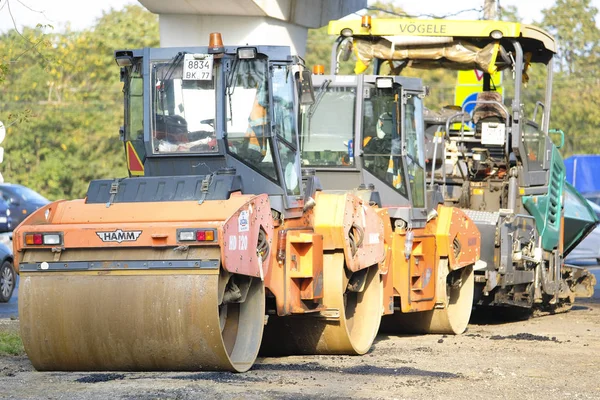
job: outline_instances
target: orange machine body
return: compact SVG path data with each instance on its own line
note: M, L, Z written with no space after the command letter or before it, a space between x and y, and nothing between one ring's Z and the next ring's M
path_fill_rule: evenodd
M323 277L324 261L324 251L343 251L346 261L345 265L348 270L354 272L376 265L382 271L385 259L384 223L375 210L361 199L349 193L335 192L317 192L315 199L315 206L298 219L288 219L275 223L275 237L281 238L271 252L271 267L265 278L266 286L276 298L277 314L281 316L296 313L306 313L323 311L327 306L322 302L324 287ZM370 238L354 237L355 232L368 232Z
M384 314L392 314L394 310L394 297L399 297L401 310L404 313L432 310L444 298L443 293L446 289L445 280L439 281L440 272L438 267L441 259L447 258L450 271L472 265L479 260L480 250L480 233L474 223L459 209L439 205L437 209L438 216L427 223L424 228L412 229L400 228L388 229L386 235L386 264L388 272L384 277ZM410 230L412 234L412 243L407 247L407 237ZM380 209L379 214L388 214L388 209Z
M259 264L254 245L257 241L260 228L265 231L270 241L274 235L268 196L236 195L227 200L208 201L200 204L196 201L149 203L116 203L109 206L102 204L86 204L84 200L60 201L52 203L31 215L14 232L15 265L28 260L27 254L36 253L36 260L41 261L40 254L46 254L45 259L56 262L65 261L62 268L69 272L69 260L76 259L69 254L91 248L95 249L98 261L105 260L102 264L89 265L90 270L123 267L109 261L139 260L136 249L153 249L164 255L157 257L172 259L176 253L180 255L175 258L194 258L189 248L213 246L220 247L220 261L228 272L257 277L265 274L271 265L268 257ZM60 232L63 242L59 245L25 245L25 234ZM187 229L201 229L213 232L213 240L185 242L178 240L178 231Z
M266 287L276 299L277 312L280 316L324 311L323 296L323 250L340 250L344 252L348 269L354 272L374 265L382 268L385 259L384 238L384 224L373 208L352 194L323 192L317 194L315 207L300 218L273 220L268 196L234 194L228 200L194 201L147 203L88 204L83 200L61 201L54 202L32 214L14 233L15 263L36 261L40 270L42 261L60 263L62 271L73 271L73 261L86 260L88 273L95 270L98 274L123 273L123 269L136 270L136 262L147 259L149 251L153 260L196 260L206 247L218 249L219 259L213 260L215 266L222 265L227 272L264 279ZM63 242L59 245L27 245L24 236L37 233L60 233ZM178 240L178 232L187 229L213 231L214 240L185 242ZM263 258L257 255L256 248L260 230L265 232L270 254ZM353 231L367 233L367 237L351 238ZM282 243L276 240L281 233L285 239ZM147 254L140 258L140 250Z

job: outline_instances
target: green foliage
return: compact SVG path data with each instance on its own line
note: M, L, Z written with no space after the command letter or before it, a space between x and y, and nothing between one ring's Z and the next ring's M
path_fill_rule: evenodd
M332 48L335 38L327 34L327 25L318 29L309 29L307 39L307 49L305 59L306 65L310 70L315 65L321 64L325 66L325 73L328 74L330 69L331 62L330 61Z
M0 330L0 356L12 355L15 356L20 355L24 355L24 348L19 334L15 332L7 331Z
M596 72L596 66L591 64L598 64L598 46L600 42L600 30L597 26L595 20L599 10L591 5L591 0L556 0L555 6L543 11L543 24L545 28L555 35L558 42L558 61L557 65L558 71L571 74L586 75L590 72Z
M14 122L7 130L7 138L2 144L5 148L5 158L0 168L6 181L18 183L31 187L51 199L84 197L90 179L122 177L127 175L123 145L119 138L119 126L123 124L122 84L119 80L119 70L114 60L114 50L128 48L153 47L159 46L158 18L141 7L132 5L118 11L113 10L104 14L91 29L76 32L70 31L43 35L43 26L24 30L20 36L15 30L0 36L0 63L9 65L0 88L0 118L7 126ZM43 37L42 42L32 51L31 44Z
M600 79L596 78L600 75L600 31L596 24L598 9L592 6L590 0L556 0L555 5L543 12L542 26L555 35L558 42L558 51L554 77L551 127L565 131L565 146L561 151L564 156L580 153L589 154L600 153L600 136L596 130L600 123L600 110L597 105L600 104Z
M8 66L5 64L0 63L0 84L4 82L6 74L7 74L8 70Z
M517 7L513 5L507 6L505 7L501 5L500 8L499 19L503 21L514 22L522 21L521 20L520 16L519 16Z

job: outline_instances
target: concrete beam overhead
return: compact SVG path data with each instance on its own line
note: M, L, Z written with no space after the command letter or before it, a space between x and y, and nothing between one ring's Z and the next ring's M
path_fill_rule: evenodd
M153 13L159 14L177 14L188 15L192 14L199 15L236 15L259 16L264 16L262 9L252 0L171 0L167 1L161 0L139 0L141 4Z
M367 6L367 0L217 0L171 0L167 2L163 0L139 0L142 5L152 12L161 15L166 14L179 15L208 15L268 17L308 28L316 28L326 25L330 20L338 19L364 8Z
M303 56L305 52L308 29L324 26L331 20L342 18L366 7L368 0L168 0L137 0L148 10L159 15L161 46L166 47L207 45L209 32L222 32L225 45L286 45L291 47L293 53Z

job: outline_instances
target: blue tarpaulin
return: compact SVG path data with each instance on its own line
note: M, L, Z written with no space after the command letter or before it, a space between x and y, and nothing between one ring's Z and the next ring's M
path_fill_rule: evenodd
M600 155L574 155L564 160L566 171L566 180L576 188L581 193L600 191Z

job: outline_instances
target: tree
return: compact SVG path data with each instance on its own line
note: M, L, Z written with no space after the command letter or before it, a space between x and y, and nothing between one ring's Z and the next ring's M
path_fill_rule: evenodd
M598 61L598 47L600 43L600 30L597 26L595 20L599 10L591 5L591 0L556 0L555 5L548 9L542 10L543 18L542 25L554 35L558 42L558 61L557 66L559 71L571 74L585 74L596 71L596 65Z
M543 17L542 26L554 35L558 42L558 51L556 56L552 110L552 126L566 131L565 147L562 151L565 156L577 153L600 153L600 138L596 132L596 127L600 125L600 111L597 106L600 101L600 81L597 77L600 71L598 66L599 56L600 32L595 21L599 10L592 6L590 0L556 0L555 6L542 11Z
M504 7L505 6L500 5L499 19L503 21L513 22L517 22L521 21L521 17L519 16L517 7L516 7L512 5Z
M23 52L27 45L15 31L0 36L0 54L6 54L8 60L14 60L7 72L5 82L0 88L0 119L6 120L30 110L28 122L16 124L7 129L7 139L3 144L6 150L5 160L1 167L6 180L30 186L51 199L80 197L84 196L89 182L94 179L126 176L125 156L118 132L123 119L122 85L119 81L119 70L114 61L114 51L120 49L159 46L158 18L139 6L129 6L119 11L112 10L104 14L91 29L74 32L68 31L47 35L48 45L39 49L39 53ZM39 28L23 30L23 35L39 34Z

